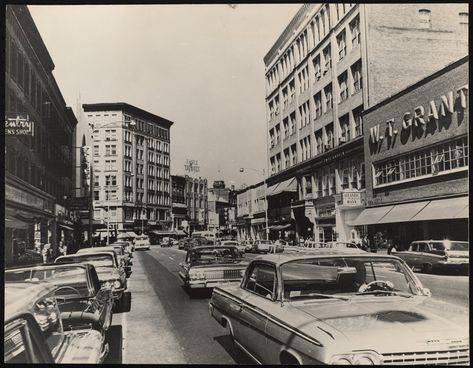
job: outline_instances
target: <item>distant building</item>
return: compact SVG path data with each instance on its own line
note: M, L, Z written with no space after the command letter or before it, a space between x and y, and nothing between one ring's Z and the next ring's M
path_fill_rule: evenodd
M183 226L183 221L186 221L188 217L188 213L185 194L186 192L186 177L175 175L171 175L172 195L172 230L182 230Z
M170 130L173 122L127 103L97 103L95 104L83 104L83 109L90 127L93 140L92 144L94 196L94 218L119 231L132 230L139 233L151 230L169 230L172 224L171 215L170 152Z
M444 239L468 241L469 196L468 198L469 148L468 138L469 120L468 57L464 57L366 110L364 116L365 141L364 148L367 170L366 181L366 196L367 208L350 224L361 227L366 226L371 237L380 232L400 246L405 247L415 240Z
M264 58L265 62L268 145L268 164L270 175L267 181L269 194L283 182L288 191L293 191L291 180L296 179L297 200L291 206L298 237L306 238L311 237L318 241L346 240L363 234L353 234L354 227L346 225L363 211L365 204L365 170L363 140L363 111L403 88L443 67L468 53L468 4L410 3L359 4L323 3L319 4L304 4L293 18ZM269 201L269 210L276 204Z
M71 109L67 106L53 74L55 66L26 5L8 5L5 9L6 20L5 37L5 118L34 122L33 134L25 135L5 135L5 226L4 230L5 264L18 264L21 255L41 248L41 244L51 243L52 256L57 255L57 247L60 240L68 244L72 241L74 215L69 208L69 203L72 193L72 163L73 133L77 121Z
M185 193L185 197L187 208L187 216L189 232L193 232L195 230L206 230L209 222L208 196L207 179L203 178L194 178L187 175L185 177L186 182Z
M208 198L209 218L213 219L209 223L209 230L213 230L217 231L224 230L228 232L236 225L235 220L236 197L236 193L233 185L231 188L227 188L224 181L220 180L213 182L213 187L208 189Z
M241 240L250 239L266 239L266 230L265 213L266 199L265 195L266 191L266 186L263 181L261 182L236 191L236 226L238 234L238 238Z

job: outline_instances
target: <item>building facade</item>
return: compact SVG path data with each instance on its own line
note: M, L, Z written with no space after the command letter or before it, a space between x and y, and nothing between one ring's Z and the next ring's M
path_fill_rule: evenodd
M364 112L365 146L366 178L366 197L367 207L353 223L357 226L367 226L370 237L379 232L399 246L406 247L414 240L435 239L468 240L468 222L469 208L468 185L468 156L469 152L468 133L469 121L468 58L465 57L379 103Z
M213 183L213 187L208 189L209 229L217 232L221 230L223 235L229 235L235 224L235 211L237 203L236 193L233 185L231 188L227 188L224 181L218 180Z
M51 244L52 255L56 255L59 240L69 244L71 240L74 215L69 209L68 202L72 193L72 135L77 121L72 111L66 104L52 73L55 66L27 7L23 5L8 5L6 9L5 68L5 119L32 122L34 126L31 135L9 135L6 131L5 144L5 256L6 264L16 264L19 258L30 251L40 251L43 244Z
M265 214L266 206L266 195L267 187L264 182L261 182L247 187L236 192L236 221L237 235L239 240L256 239L266 239L266 218Z
M187 213L188 229L191 233L195 230L206 230L209 222L208 195L208 190L207 179L203 178L194 178L185 174L186 185L185 188L185 197L187 208Z
M172 230L182 230L184 226L183 225L183 220L184 224L188 217L186 199L185 195L186 189L186 178L182 176L173 175L171 176L172 194Z
M362 112L392 94L468 53L468 6L463 4L304 4L265 56L268 146L269 188L289 179L296 178L298 199L292 206L298 237L312 237L317 241L348 240L361 236L354 227L346 225L358 216L365 206L365 173Z
M170 142L170 129L173 122L126 103L99 103L95 104L82 104L90 130L92 150L93 186L93 196L94 218L107 225L108 229L120 231L132 230L138 233L147 232L151 230L170 230L171 224Z

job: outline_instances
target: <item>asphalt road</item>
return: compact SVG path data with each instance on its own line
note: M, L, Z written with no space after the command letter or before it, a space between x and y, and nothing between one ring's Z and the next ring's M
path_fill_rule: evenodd
M174 248L162 248L153 245L149 251L135 251L133 261L133 273L128 282L128 288L131 294L131 307L129 312L114 314L113 323L108 336L110 351L106 363L127 364L252 364L250 360L243 356L232 355L231 342L225 330L210 316L208 306L211 291L204 291L191 296L181 287L182 283L178 275L179 265L185 258L185 251ZM468 289L469 281L468 276L416 274L424 285L430 289L434 298L468 307ZM245 254L245 258L250 260L256 256L255 254Z

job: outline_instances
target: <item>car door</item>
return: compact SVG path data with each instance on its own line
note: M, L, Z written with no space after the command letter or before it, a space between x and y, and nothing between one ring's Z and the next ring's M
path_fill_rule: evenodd
M418 245L416 264L418 267L422 267L426 263L431 263L428 244L424 242L420 242Z
M411 267L416 267L417 263L418 253L418 243L412 243L408 249L407 251L403 252L396 253L396 255L398 255L405 260L406 263Z
M244 347L248 352L261 362L265 362L265 357L268 353L266 343L265 333L268 311L274 306L277 287L276 274L276 270L274 265L266 262L254 262L242 287L245 293L243 298L243 302L240 306L240 324L238 333L235 337L238 343Z

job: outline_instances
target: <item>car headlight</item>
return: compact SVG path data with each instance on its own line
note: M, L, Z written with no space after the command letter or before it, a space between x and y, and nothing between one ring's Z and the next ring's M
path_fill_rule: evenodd
M121 282L118 280L116 280L113 285L115 289L117 289L121 287Z
M112 285L110 281L106 281L102 283L102 287L105 288L111 288L112 286Z
M360 352L345 354L335 355L331 360L330 364L335 365L379 365L383 363L380 355L374 352L370 351Z
M189 278L194 280L205 279L205 275L203 271L191 270L189 272Z

